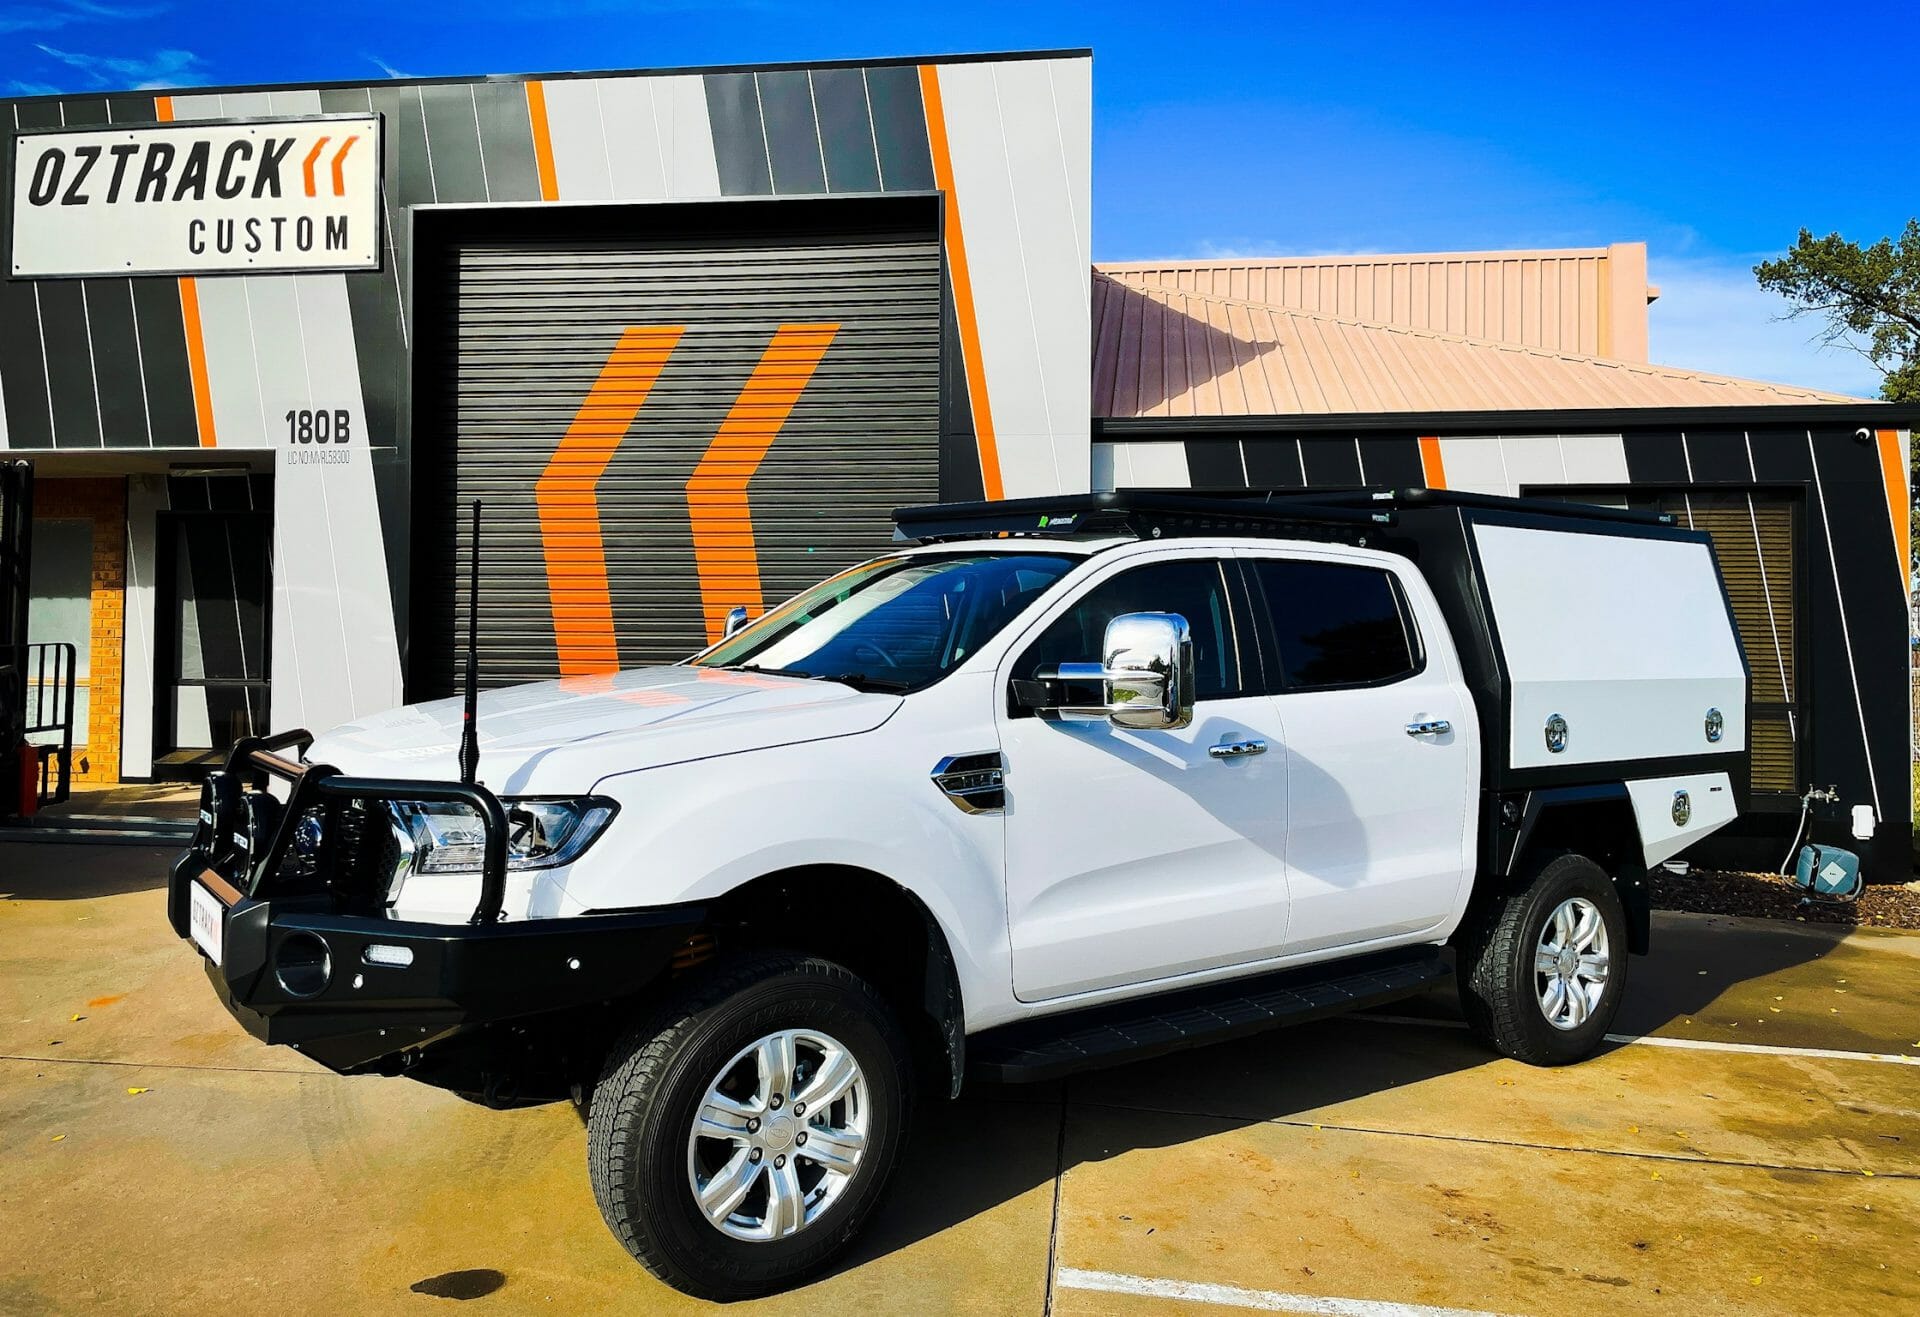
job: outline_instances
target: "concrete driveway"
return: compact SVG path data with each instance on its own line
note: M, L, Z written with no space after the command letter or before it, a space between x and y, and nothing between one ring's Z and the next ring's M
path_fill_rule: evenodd
M1619 1046L1586 1065L1549 1072L1490 1058L1465 1035L1446 1000L1417 1001L1386 1017L1340 1020L1032 1089L976 1089L958 1104L926 1107L896 1190L849 1267L754 1311L1147 1313L1250 1310L1343 1313L1628 1311L1782 1313L1920 1310L1920 935L1661 915L1652 958L1634 961ZM259 1046L220 1010L192 952L164 925L161 851L0 842L0 1311L436 1311L446 1309L667 1312L701 1307L654 1283L613 1243L591 1202L580 1122L568 1106L495 1113L401 1080L335 1078L292 1052Z

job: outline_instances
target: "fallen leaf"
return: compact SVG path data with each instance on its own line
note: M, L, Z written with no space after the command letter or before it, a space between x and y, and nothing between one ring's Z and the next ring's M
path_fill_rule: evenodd
M1863 1169L1863 1175L1869 1178L1875 1177L1875 1172L1870 1169Z
M1662 1177L1658 1171L1651 1172L1651 1179L1658 1182Z
M1676 1130L1674 1132L1677 1137L1684 1139L1688 1137L1687 1132L1683 1130Z
M52 1136L50 1141L55 1142L63 1141L67 1136L64 1134L57 1134Z
M1781 1013L1781 1008L1777 1007L1773 1007L1769 1006L1769 1011L1773 1013Z
M1784 996L1780 995L1775 995L1773 1000L1778 1001L1784 1001Z
M128 1087L126 1091L128 1095L138 1095L146 1093L151 1090L146 1087Z
M1762 1284L1764 1279L1763 1276L1757 1275L1750 1278L1750 1284L1757 1286Z
M70 1022L77 1022L85 1020L87 1017L81 1014L74 1014L70 1016Z
M1636 1125L1629 1125L1628 1129L1631 1134L1639 1134L1639 1127Z

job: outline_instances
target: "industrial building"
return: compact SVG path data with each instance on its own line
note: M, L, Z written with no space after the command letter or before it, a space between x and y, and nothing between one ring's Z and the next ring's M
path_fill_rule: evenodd
M464 611L456 514L482 498L481 662L491 685L677 659L716 636L730 608L759 609L886 546L895 505L1117 487L1316 488L1418 484L1660 507L1715 534L1753 673L1755 812L1746 859L1772 864L1809 785L1840 788L1817 835L1844 842L1867 806L1869 873L1905 876L1911 832L1907 727L1907 413L1871 401L1648 364L1645 247L1112 265L1092 264L1092 54L1068 51L963 58L26 98L3 101L8 187L0 300L0 448L34 463L31 641L76 645L73 769L86 781L194 774L245 733L332 723L452 689ZM1568 644L1579 644L1579 582L1566 583Z

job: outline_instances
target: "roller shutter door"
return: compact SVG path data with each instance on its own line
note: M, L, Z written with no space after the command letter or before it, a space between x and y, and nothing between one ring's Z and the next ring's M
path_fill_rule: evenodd
M415 435L415 510L431 527L414 535L415 632L410 672L416 695L455 689L458 651L447 638L465 634L464 511L469 499L483 499L480 666L487 686L681 659L703 646L732 602L772 606L816 580L884 551L891 541L891 508L937 497L940 402L941 252L932 230L628 239L528 235L452 242L441 250L438 343L419 376L440 390L434 435Z

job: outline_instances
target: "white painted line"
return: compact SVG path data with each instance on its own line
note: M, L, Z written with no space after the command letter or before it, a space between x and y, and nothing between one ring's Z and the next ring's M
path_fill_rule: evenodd
M1060 1268L1055 1281L1062 1288L1105 1293L1171 1299L1247 1310L1309 1314L1319 1317L1493 1317L1489 1314L1474 1310L1359 1299L1340 1298L1249 1289L1234 1286L1134 1276L1105 1272Z
M1690 1050L1864 1062L1897 1065L1920 1066L1920 1055L1876 1054L1840 1049L1808 1048L1610 1033L1604 1036L1606 1041L1626 1045L1642 1045ZM1361 1013L1348 1018L1383 1023L1459 1030L1467 1027L1463 1021L1403 1015Z
M1635 1036L1607 1034L1607 1041L1681 1049L1866 1062L1901 1065L1920 1065L1920 1055L1874 1054L1838 1049L1806 1048L1649 1036Z

